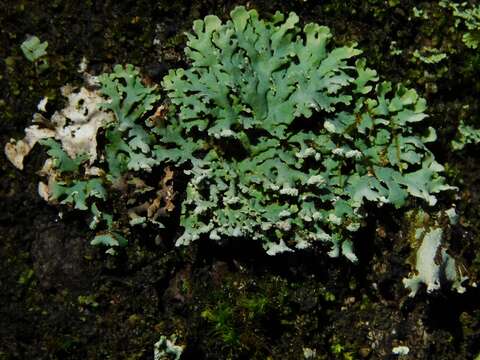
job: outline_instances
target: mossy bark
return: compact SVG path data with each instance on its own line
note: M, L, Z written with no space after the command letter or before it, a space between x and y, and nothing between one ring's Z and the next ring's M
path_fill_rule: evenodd
M445 291L435 296L420 295L410 300L400 280L410 272L405 262L410 252L402 212L373 209L366 228L355 239L360 263L354 265L344 259L330 259L322 252L308 251L268 258L254 243L234 243L219 247L208 242L177 249L172 244L178 233L174 220L159 244L147 233L132 234L132 242L123 253L113 259L87 243L92 236L83 214L63 209L61 218L57 209L47 205L37 194L37 174L46 154L37 148L27 161L25 171L19 172L0 154L0 359L152 359L153 345L161 335L178 334L178 342L186 345L184 359L302 359L307 348L315 352L316 359L393 359L392 347L406 344L410 350L409 359L470 359L479 353L480 309L477 290L470 287L464 296ZM66 83L78 85L83 81L77 67L84 55L89 61L89 70L97 75L117 64L131 63L140 67L145 77L158 84L168 68L184 64L182 32L189 30L194 19L213 13L225 19L232 8L246 1L56 1L46 2L7 0L0 10L0 145L22 134L43 95L49 95L49 110L61 108L60 87ZM456 205L462 219L450 240L451 252L463 257L473 277L480 272L479 238L480 164L475 148L469 146L461 153L452 153L449 143L461 118L473 123L478 113L480 54L465 47L450 12L435 1L280 1L248 1L263 15L294 10L305 23L312 21L329 26L338 45L357 41L371 67L377 69L382 78L404 83L417 89L429 102L430 124L436 128L440 138L432 150L442 163L446 163L450 183L461 187ZM22 54L19 46L29 33L49 42L48 55L49 69L40 73ZM414 50L429 46L439 49L449 56L437 64L426 64L413 57ZM414 16L414 5L425 12L429 19ZM454 200L447 195L439 201L447 207Z

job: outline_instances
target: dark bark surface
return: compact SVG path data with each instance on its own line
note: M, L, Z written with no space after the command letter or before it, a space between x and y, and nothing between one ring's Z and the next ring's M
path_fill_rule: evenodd
M153 359L153 344L163 335L177 334L177 343L186 346L182 359L303 359L305 348L315 350L315 359L395 359L391 348L403 344L411 349L407 359L474 359L480 351L480 314L479 291L471 287L461 296L445 288L431 295L423 290L411 299L401 280L411 271L406 261L411 252L405 234L409 224L403 219L404 211L372 211L372 215L354 243L360 261L355 265L344 259L330 259L320 249L269 257L255 244L248 242L217 245L205 240L184 249L172 246L179 230L174 220L163 233L159 245L146 233L132 234L131 243L116 257L107 256L102 249L88 245L92 235L86 214L48 205L37 195L38 171L46 155L37 147L26 161L23 172L16 169L0 153L0 359ZM184 38L194 19L213 13L226 20L231 9L245 1L39 1L5 0L0 6L0 144L22 136L42 96L49 95L49 109L62 108L59 88L67 83L82 85L82 79L76 68L84 55L89 61L89 70L98 75L116 64L134 63L150 81L158 83L169 68L186 65L183 54ZM462 258L473 280L480 271L479 234L480 175L477 149L471 145L461 152L452 152L449 144L461 119L478 124L480 52L465 47L451 13L433 1L269 1L248 1L248 5L267 17L277 10L287 13L294 10L305 23L312 21L331 27L337 44L357 41L370 65L382 78L412 86L429 101L429 125L436 127L439 139L431 149L441 163L446 164L448 182L460 188L457 194L442 195L438 207L446 208L455 202L462 219L449 240L452 254ZM23 56L19 46L29 34L49 42L48 53L49 69L41 73ZM413 57L414 50L434 46L449 55L439 64L427 64ZM414 6L428 14L428 20L413 16ZM403 51L393 55L392 44Z

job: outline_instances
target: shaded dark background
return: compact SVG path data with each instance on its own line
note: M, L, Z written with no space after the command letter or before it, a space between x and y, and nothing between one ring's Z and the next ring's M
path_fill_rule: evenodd
M108 257L101 249L91 247L86 214L49 206L37 195L38 171L46 155L38 148L26 159L24 172L17 171L0 153L0 359L153 359L153 345L161 335L178 335L178 343L185 345L184 359L303 359L304 348L315 349L317 359L390 359L392 347L402 344L410 348L408 359L473 359L479 351L480 305L475 288L461 296L445 290L428 296L423 292L410 300L400 280L410 271L405 261L411 251L404 235L407 226L400 212L373 212L355 243L361 261L355 266L344 259L329 259L320 249L269 258L257 245L247 242L220 246L204 241L179 250L172 245L178 230L174 220L162 235L162 243L156 246L150 233L132 233L131 243L118 257ZM213 13L226 20L231 9L245 1L48 1L3 1L0 10L0 144L21 136L42 96L49 95L49 110L63 108L59 88L65 84L81 85L83 80L76 68L84 55L89 60L89 71L95 75L109 70L116 64L131 63L140 68L144 77L158 84L169 67L187 66L183 54L184 32L189 30L194 19ZM465 48L449 11L438 6L437 1L259 1L246 3L266 18L277 10L297 12L303 22L314 21L331 27L336 45L357 41L371 67L377 70L383 79L407 83L429 100L430 123L440 135L432 150L446 167L449 182L462 188L456 197L444 194L438 206L448 206L455 201L462 218L450 241L451 252L464 258L473 278L479 271L478 245L479 163L474 146L458 154L451 153L448 145L461 118L475 124L478 114L480 52ZM30 34L48 42L49 69L41 73L21 54L20 45ZM449 58L438 64L426 64L412 58L413 51L424 46L436 47L447 53ZM412 17L414 5L428 14L428 20ZM403 52L397 56L390 53L392 40Z

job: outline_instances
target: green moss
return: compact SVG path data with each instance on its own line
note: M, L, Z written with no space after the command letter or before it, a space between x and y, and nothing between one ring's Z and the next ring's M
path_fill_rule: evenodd
M331 354L333 354L336 359L347 360L352 360L356 359L354 352L348 350L349 346L344 345L341 343L337 342L335 338L334 338L330 348Z
M219 303L215 308L211 309L206 309L201 312L201 317L207 320L212 324L213 328L211 331L211 336L220 338L222 342L224 342L226 346L231 347L235 347L239 345L239 337L235 328L234 319L234 310L230 305L223 303Z
M31 281L32 281L34 274L34 273L33 269L27 269L23 271L18 280L18 283L22 285L28 286Z

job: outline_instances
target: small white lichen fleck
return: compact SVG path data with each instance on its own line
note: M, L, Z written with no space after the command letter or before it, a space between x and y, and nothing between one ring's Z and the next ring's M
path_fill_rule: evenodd
M311 148L305 148L307 149L297 152L295 155L297 158L302 159L306 158L310 156L315 155L316 152L315 149Z
M231 137L235 135L235 134L232 130L228 129L225 129L221 131L219 135L221 137Z
M287 219L288 220L279 221L276 225L277 228L284 231L288 231L291 230L291 222Z
M84 56L83 56L80 63L79 64L77 71L79 73L85 73L87 69L88 65L88 61L86 57Z
M343 156L344 154L344 149L342 148L336 148L332 150L332 153L336 155Z
M333 123L329 121L325 121L324 124L325 129L330 132L335 132L336 128L334 124Z
M406 346L397 346L392 349L392 354L397 355L403 356L404 355L408 355L409 351L409 348Z
M46 106L48 102L48 97L43 97L40 101L37 106L38 111L46 112Z
M360 159L362 157L362 153L360 151L356 150L350 150L346 152L345 155L347 158L351 158Z
M320 175L314 175L309 178L307 182L308 185L321 184L325 182L325 179Z
M271 242L265 243L263 246L266 251L267 254L273 256L279 253L285 252L289 252L293 251L292 249L287 246L283 240L280 240L279 243L275 243Z
M307 348L303 348L303 353L304 359L314 359L316 356L316 350L314 349Z
M178 360L180 359L184 349L184 346L176 345L176 340L177 340L175 335L171 336L169 340L165 335L162 335L159 340L159 341L154 344L154 360L164 360L169 359Z
M280 190L280 194L293 196L297 196L298 194L298 189L286 186L285 186L281 189Z

